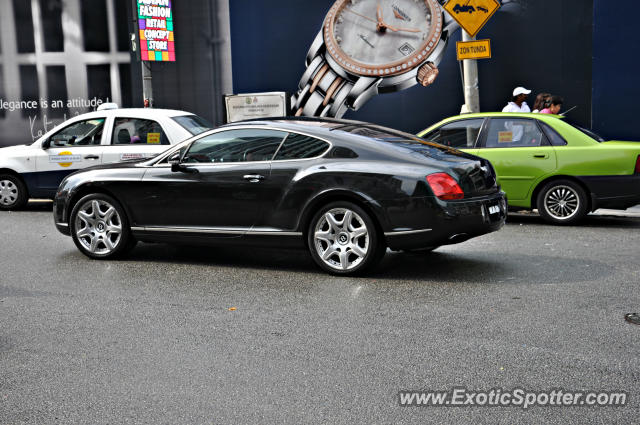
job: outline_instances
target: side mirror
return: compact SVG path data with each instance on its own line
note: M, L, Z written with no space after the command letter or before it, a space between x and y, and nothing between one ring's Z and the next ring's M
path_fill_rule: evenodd
M45 150L49 149L51 144L51 140L50 139L46 139L42 144L42 149Z
M171 171L174 172L179 172L183 173L194 174L199 172L198 170L194 168L190 168L186 166L177 159L173 159L173 156L168 162L171 166Z

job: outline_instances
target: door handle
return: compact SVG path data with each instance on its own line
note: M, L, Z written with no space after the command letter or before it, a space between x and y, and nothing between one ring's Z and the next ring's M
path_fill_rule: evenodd
M100 159L100 157L96 155L88 155L84 157L84 159L91 160L96 160Z
M261 181L264 180L265 177L261 175L245 175L242 177L246 180L247 180L252 183L256 183Z
M533 157L536 158L541 159L545 159L549 158L549 154L534 154Z

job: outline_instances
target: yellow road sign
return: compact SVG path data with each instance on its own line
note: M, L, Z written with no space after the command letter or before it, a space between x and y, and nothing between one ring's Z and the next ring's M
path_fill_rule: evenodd
M489 39L485 39L481 40L464 42L456 42L457 60L473 59L486 59L491 58L491 47Z
M443 7L460 25L470 36L474 37L500 7L500 3L496 0L449 0Z

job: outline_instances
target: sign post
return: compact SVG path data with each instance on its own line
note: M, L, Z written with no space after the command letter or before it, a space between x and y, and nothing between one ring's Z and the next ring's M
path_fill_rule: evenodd
M153 96L151 62L175 62L175 50L172 0L133 0L136 9L135 14L137 18L138 37L140 42L140 56L142 68L143 88L144 107L153 107Z
M449 0L443 7L462 28L462 42L456 43L457 59L463 61L463 72L465 104L462 111L468 113L480 112L479 99L479 84L477 64L477 59L491 58L491 48L489 40L476 40L475 37L480 30L500 7L500 3L496 0Z

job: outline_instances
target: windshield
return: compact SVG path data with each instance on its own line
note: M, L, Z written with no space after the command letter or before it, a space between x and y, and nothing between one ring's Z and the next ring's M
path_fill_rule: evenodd
M213 128L213 125L203 118L196 115L188 115L184 116L180 116L171 118L188 131L193 135L198 135Z
M443 145L425 140L414 135L378 126L357 124L359 125L347 125L334 128L336 130L344 131L353 134L364 136L379 142L385 143L397 148L405 150L409 150L419 155L430 157L441 157L448 154L464 157L467 156L463 152Z

